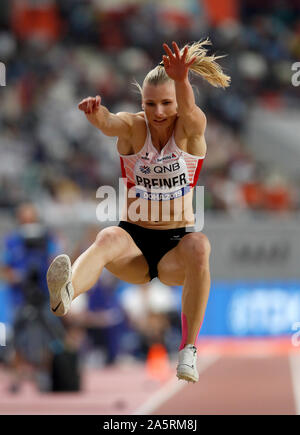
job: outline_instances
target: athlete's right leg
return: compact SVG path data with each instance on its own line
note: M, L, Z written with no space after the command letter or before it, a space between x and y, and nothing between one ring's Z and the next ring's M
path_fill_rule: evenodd
M99 232L94 243L84 252L77 258L72 267L68 256L64 255L59 256L53 261L48 270L47 277L50 296L50 303L52 311L59 316L66 314L69 308L71 301L80 294L89 290L98 281L104 266L120 279L135 284L144 283L150 281L148 264L139 248L137 247L132 238L124 229L116 226L106 228Z
M72 282L74 290L74 298L90 289L98 281L104 266L115 275L122 280L136 284L140 283L147 282L148 269L148 265L140 249L137 247L132 238L124 229L116 226L106 228L99 232L94 243L84 252L77 258L72 267Z

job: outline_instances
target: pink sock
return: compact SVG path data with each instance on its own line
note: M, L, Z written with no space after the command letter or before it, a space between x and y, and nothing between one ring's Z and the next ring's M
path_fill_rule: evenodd
M187 327L187 320L185 315L182 311L181 316L182 334L182 340L179 349L179 351L183 349L185 347L187 339L188 328ZM195 346L197 338L199 334L202 324L201 322L201 324L195 340L194 345Z

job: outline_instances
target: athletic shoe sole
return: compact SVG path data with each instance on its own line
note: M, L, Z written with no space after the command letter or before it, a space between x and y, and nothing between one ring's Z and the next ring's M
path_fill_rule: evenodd
M199 378L194 376L193 374L188 372L188 370L184 370L182 367L181 369L177 368L177 378L180 380L184 380L189 382L193 382L193 383L197 382Z
M71 282L72 270L71 266L71 262L68 256L63 254L55 258L51 264L48 270L47 275L47 280L48 288L50 296L50 308L52 313L57 316L62 316L66 314L70 307L73 297L74 293L73 288Z

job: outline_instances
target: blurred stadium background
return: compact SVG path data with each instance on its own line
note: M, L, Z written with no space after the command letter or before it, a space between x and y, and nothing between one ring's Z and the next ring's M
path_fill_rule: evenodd
M300 328L300 169L300 79L292 81L293 65L300 60L300 0L159 0L6 0L0 2L0 61L6 66L6 86L0 86L0 228L2 253L0 290L0 378L0 413L67 413L129 414L134 412L175 414L228 413L300 414L300 376L298 332ZM198 342L200 366L203 373L197 386L175 386L173 382L177 349L180 342L180 288L169 288L156 281L140 288L115 280L108 272L104 273L97 286L76 302L69 316L58 323L44 313L44 303L33 292L45 294L45 261L57 252L66 252L74 258L84 249L100 228L113 222L100 223L96 217L98 186L109 185L118 188L121 173L114 138L108 138L91 126L76 106L86 96L100 94L104 105L113 111L140 111L140 100L132 84L135 78L140 84L146 73L161 60L163 42L175 41L180 45L208 37L212 40L211 52L227 55L219 62L233 81L226 91L213 88L202 80L193 77L197 101L208 117L207 137L208 151L198 184L205 186L205 231L212 243L211 267L212 285L207 311ZM26 223L31 222L22 204L33 204L40 217L38 233L26 232ZM52 233L46 253L44 229ZM20 231L26 242L15 241ZM27 213L34 215L33 207L27 205Z

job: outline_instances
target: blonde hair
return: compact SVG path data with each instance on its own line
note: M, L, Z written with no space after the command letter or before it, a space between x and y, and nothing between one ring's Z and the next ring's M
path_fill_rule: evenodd
M213 55L209 56L207 54L208 49L204 48L204 46L212 44L208 38L207 39L193 43L188 46L188 51L186 57L186 62L189 62L193 57L197 57L195 61L189 68L189 70L201 76L212 85L215 87L227 88L230 84L230 77L223 73L222 69L216 60L225 56L218 56ZM158 85L172 80L167 74L163 65L163 62L149 72L144 79L142 88L136 81L135 84L142 95L142 89L145 84ZM185 47L184 46L180 51L182 55Z

